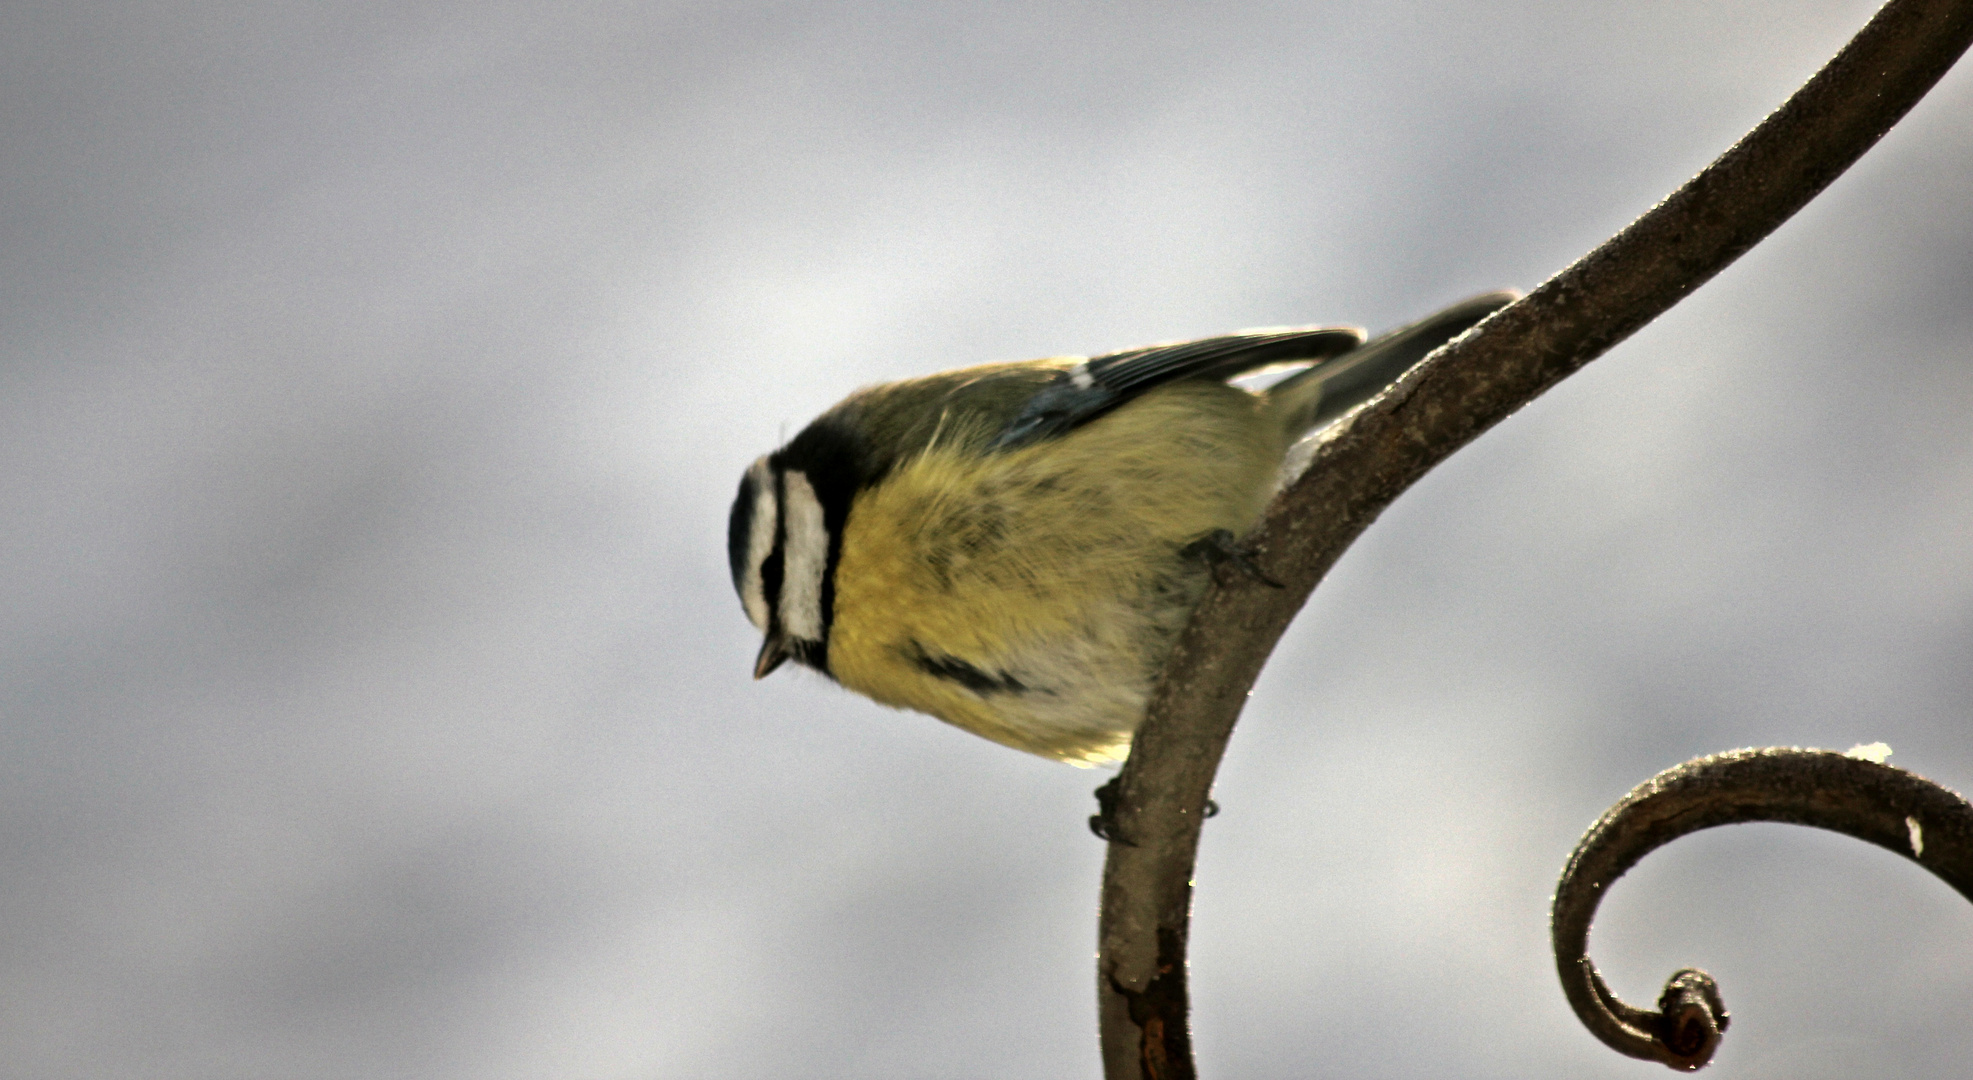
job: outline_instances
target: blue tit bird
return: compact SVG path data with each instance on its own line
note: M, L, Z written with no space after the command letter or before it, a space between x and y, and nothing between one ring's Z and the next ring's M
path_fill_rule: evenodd
M1430 352L1516 298L1512 292L1475 297L1368 342L1355 327L1269 329L1111 353L969 367L860 389L745 471L728 523L731 574L748 618L765 635L753 673L761 679L791 659L883 704L916 710L1011 747L1080 766L1122 759L1163 663L1212 576L1205 554L1248 531L1261 517L1291 444L1376 394ZM1228 379L1294 363L1307 367L1258 393L1228 384Z

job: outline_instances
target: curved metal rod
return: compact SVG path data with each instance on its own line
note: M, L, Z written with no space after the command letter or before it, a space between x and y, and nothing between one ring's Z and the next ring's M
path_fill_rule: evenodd
M1673 974L1655 1012L1627 1005L1612 993L1587 955L1587 939L1593 915L1608 886L1651 851L1688 833L1720 825L1753 821L1785 822L1822 828L1864 840L1911 859L1973 901L1973 803L1934 782L1867 757L1814 749L1745 749L1696 759L1660 773L1628 794L1587 832L1568 862L1556 891L1551 916L1552 943L1564 991L1580 1020L1601 1040L1619 1052L1690 1072L1708 1063L1729 1020L1716 984L1705 972L1689 968Z
M1105 1075L1113 1080L1180 1080L1197 1075L1187 1042L1188 1004L1184 975L1201 815L1235 722L1263 665L1310 592L1350 544L1392 501L1439 462L1677 302L1779 226L1868 150L1973 43L1973 0L1890 0L1831 62L1726 154L1611 240L1423 362L1400 382L1339 425L1298 480L1273 501L1262 524L1246 541L1274 588L1241 575L1210 587L1169 656L1115 788L1114 834L1131 842L1108 844L1100 904L1096 985Z

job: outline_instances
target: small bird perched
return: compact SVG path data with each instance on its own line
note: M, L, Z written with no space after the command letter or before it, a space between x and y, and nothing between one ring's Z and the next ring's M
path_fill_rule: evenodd
M1209 582L1214 561L1243 558L1232 541L1257 523L1290 445L1376 394L1430 352L1516 297L1491 292L1364 343L1356 328L1269 329L1106 354L983 365L864 388L823 414L785 446L753 463L741 481L728 526L732 576L748 618L766 635L754 669L761 679L791 658L881 703L918 710L1008 746L1079 765L1122 759L1166 656ZM1227 379L1290 363L1308 366L1262 392L1230 386Z

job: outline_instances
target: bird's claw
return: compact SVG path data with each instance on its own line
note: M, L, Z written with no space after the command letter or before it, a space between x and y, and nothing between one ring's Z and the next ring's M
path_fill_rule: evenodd
M1252 579L1276 589L1284 588L1283 584L1266 574L1255 560L1253 551L1241 545L1231 530L1215 529L1184 547L1181 553L1189 557L1202 559L1211 567L1217 581L1221 567L1230 565Z

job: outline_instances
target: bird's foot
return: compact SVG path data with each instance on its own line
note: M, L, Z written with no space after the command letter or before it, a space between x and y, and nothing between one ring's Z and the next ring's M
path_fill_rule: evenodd
M1094 796L1099 805L1099 812L1089 817L1088 826L1099 839L1128 847L1137 846L1121 835L1116 826L1114 818L1118 796L1118 785L1120 777L1114 777L1094 790Z
M1276 589L1285 587L1265 573L1255 560L1253 551L1241 545L1231 530L1217 529L1207 533L1181 549L1181 554L1191 558L1198 558L1207 563L1218 581L1221 568L1231 566L1250 578Z
M1094 791L1094 795L1099 805L1099 812L1088 819L1089 828L1099 839L1127 847L1137 846L1134 842L1122 836L1117 827L1114 817L1119 796L1118 787L1120 777L1114 777ZM1220 807L1213 799L1207 799L1202 808L1202 818L1212 818L1219 813Z

